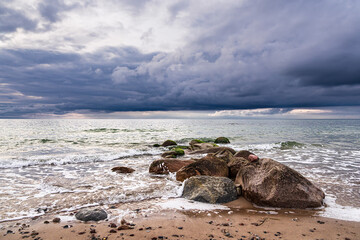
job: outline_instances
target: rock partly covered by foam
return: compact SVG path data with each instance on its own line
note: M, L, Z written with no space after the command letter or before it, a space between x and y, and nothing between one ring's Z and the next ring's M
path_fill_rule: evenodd
M150 173L159 174L167 174L170 172L176 172L183 167L195 162L194 160L185 160L167 159L159 159L161 160L156 160L150 164L149 171Z
M115 167L111 169L113 172L120 173L131 173L135 171L134 169L126 167Z
M107 213L102 209L96 208L98 209L90 209L92 210L87 209L83 209L79 211L75 214L76 219L83 221L98 221L103 220L107 218Z
M201 175L211 176L228 177L228 167L225 161L217 157L212 154L208 154L208 155L198 160L197 161L186 166L181 168L176 174L176 179L179 181L183 181L188 178L192 176Z
M235 185L241 186L243 195L247 200L261 206L265 206L287 208L313 208L322 206L325 195L322 190L313 185L312 183L296 171L282 164L271 159L261 159L254 162L249 162L240 167L235 180Z
M226 203L235 200L237 197L237 193L236 188L234 182L228 178L224 177L198 176L194 176L185 181L183 190L182 197L192 200L201 202L212 203L212 204L217 203Z
M230 143L229 139L225 137L218 137L215 141L215 143L220 143L225 144Z

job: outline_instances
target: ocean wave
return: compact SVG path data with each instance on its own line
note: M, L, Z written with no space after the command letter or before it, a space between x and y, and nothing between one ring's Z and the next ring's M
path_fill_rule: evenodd
M129 149L125 151L120 153L105 154L93 155L83 155L77 154L61 156L48 156L50 155L42 156L34 156L26 158L20 159L0 159L1 164L0 169L14 168L29 167L41 165L50 165L54 166L61 165L82 163L93 162L103 162L129 158L136 157L157 155L163 152L159 149L151 149L145 150L133 149Z
M127 132L139 132L143 133L148 132L165 132L168 130L164 129L126 129L108 128L96 128L94 129L90 129L84 130L84 132L97 133L110 133Z

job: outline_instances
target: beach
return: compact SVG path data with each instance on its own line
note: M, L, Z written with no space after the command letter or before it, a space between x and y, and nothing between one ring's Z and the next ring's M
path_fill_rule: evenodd
M144 209L135 209L136 214L130 214L123 218L127 222L129 229L125 228L118 230L121 225L120 221L113 221L89 222L85 223L74 220L62 220L58 223L53 223L50 216L25 222L14 222L1 229L1 239L63 239L162 239L347 239L360 239L360 223L313 216L308 211L284 210L277 214L271 213L245 210L245 209L232 208L228 210L173 210L169 209L154 213L141 214ZM6 234L9 230L13 232Z

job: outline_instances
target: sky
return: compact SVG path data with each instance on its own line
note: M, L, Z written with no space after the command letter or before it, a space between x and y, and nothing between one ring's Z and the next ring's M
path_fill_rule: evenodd
M0 118L253 118L360 118L360 1L354 0L280 0L165 0L1 0L0 5Z

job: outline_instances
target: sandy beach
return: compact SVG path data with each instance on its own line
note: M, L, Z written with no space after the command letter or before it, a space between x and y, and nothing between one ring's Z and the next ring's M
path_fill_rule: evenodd
M259 211L259 209L249 209L247 203L243 199L239 199L226 205L231 210L213 210L209 211L189 210L165 210L146 213L146 209L134 209L131 214L120 219L112 218L108 220L97 222L82 222L75 220L70 220L72 213L66 218L62 218L58 223L53 222L55 215L45 215L36 219L2 223L0 239L8 240L23 239L109 239L206 239L345 239L360 239L360 222L353 222L315 216L316 210L288 210L284 209L275 211ZM111 206L110 211L124 206ZM243 207L234 209L235 205Z

